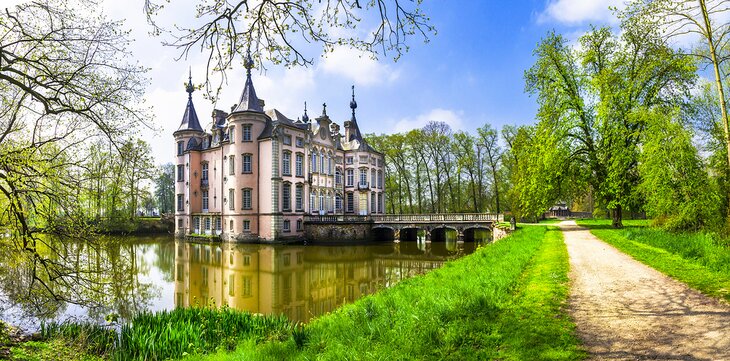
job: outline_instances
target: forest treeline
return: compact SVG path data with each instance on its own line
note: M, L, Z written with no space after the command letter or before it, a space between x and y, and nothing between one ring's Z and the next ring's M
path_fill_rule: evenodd
M547 33L534 50L535 64L525 71L526 90L537 100L539 106L535 124L503 127L499 133L489 124L482 125L474 134L450 129L448 125L435 119L423 128L404 133L369 136L368 141L385 154L387 162L387 211L394 213L452 212L510 212L518 218L535 219L557 202L564 201L575 209L613 218L613 227L620 227L625 214L645 214L666 228L676 230L706 229L727 230L730 192L728 159L730 147L726 96L728 64L725 60L730 59L729 26L718 16L730 8L729 2L681 1L655 1L650 3L634 2L618 14L621 21L618 28L594 27L574 42L555 32ZM693 41L686 49L676 46L675 38L680 35Z

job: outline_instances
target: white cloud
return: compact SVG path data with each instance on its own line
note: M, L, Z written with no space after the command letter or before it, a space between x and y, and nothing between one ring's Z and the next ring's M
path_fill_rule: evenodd
M464 125L462 120L463 116L463 111L455 111L447 109L435 108L426 113L419 115L415 118L407 117L397 121L392 128L394 133L411 131L409 130L423 128L429 121L437 121L444 122L450 126L454 130L464 130Z
M538 16L538 22L543 23L556 21L555 22L572 25L590 22L599 22L616 23L617 19L613 14L609 7L614 7L621 9L625 7L624 0L550 0L547 5L545 10Z
M320 65L322 71L351 79L357 84L365 86L392 82L398 79L400 75L399 71L391 68L389 65L379 62L356 50L348 48L341 47L326 55Z

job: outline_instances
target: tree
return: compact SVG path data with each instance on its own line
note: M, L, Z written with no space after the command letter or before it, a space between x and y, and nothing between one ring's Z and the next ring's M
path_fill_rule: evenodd
M247 0L217 1L199 0L196 17L201 24L193 27L175 26L173 31L160 24L157 15L167 6L162 0L145 0L145 9L148 21L154 28L156 33L170 36L164 43L181 49L181 58L197 47L207 54L208 61L205 85L210 95L216 95L225 81L225 71L232 67L237 57L251 49L255 58L286 66L313 64L314 59L306 54L306 44L319 44L325 54L343 46L354 48L372 56L394 54L395 60L408 50L407 40L415 36L427 41L435 29L421 9L421 0L380 0L364 1L362 5L360 0L305 0L283 1L266 0L256 1ZM220 81L215 89L211 89L209 77L213 72L221 72ZM371 29L364 38L354 34L359 24Z
M664 27L663 38L670 39L690 35L696 36L702 46L686 50L688 55L695 57L712 66L715 87L721 113L721 121L728 166L730 166L730 130L728 120L727 99L725 81L727 77L725 66L730 57L730 25L727 21L726 13L730 10L730 1L724 0L655 0L647 2L638 1L627 7L623 14L628 22L642 23Z
M594 29L580 39L581 49L573 50L562 37L552 33L542 40L535 51L537 62L526 72L527 90L538 95L540 125L537 130L552 132L562 140L567 156L564 164L553 164L556 172L567 170L575 171L572 185L587 184L594 190L601 205L611 212L613 227L622 227L622 214L624 209L635 209L639 206L637 201L639 177L637 167L640 141L646 126L643 118L637 115L660 106L679 103L688 94L695 77L695 63L668 47L651 24L641 23L624 23L620 37L612 34L608 28Z
M486 124L477 130L479 139L479 143L485 152L487 162L491 171L493 184L496 213L501 213L499 189L501 182L499 178L499 165L502 151L498 143L498 138L497 131L488 124Z
M34 271L29 288L43 290L57 298L66 297L55 292L50 280L61 281L78 273L64 262L54 261L65 254L37 235L39 230L63 234L67 237L87 236L86 217L80 193L79 180L83 173L84 149L97 138L104 138L113 144L131 134L145 119L144 112L134 104L140 104L144 81L144 68L123 61L129 57L127 32L120 29L120 23L107 20L98 10L95 2L86 0L68 1L45 0L24 3L5 10L0 22L0 106L0 203L8 206L2 210L2 217L13 229L12 239L20 255L26 257ZM78 12L81 7L89 12ZM51 255L39 251L46 249Z
M646 208L649 215L670 230L695 230L708 225L713 225L718 219L720 200L719 194L713 188L696 149L692 143L692 136L677 119L677 112L655 111L644 114L648 126L639 168L642 176L641 188L647 200Z
M155 195L158 207L161 214L165 214L174 212L174 204L175 190L174 186L175 176L175 166L171 163L167 163L158 167L156 177L154 178L155 190Z

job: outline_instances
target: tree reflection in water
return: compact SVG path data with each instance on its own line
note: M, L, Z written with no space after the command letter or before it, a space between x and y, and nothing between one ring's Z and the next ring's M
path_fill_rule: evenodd
M204 244L176 241L171 237L108 237L92 242L76 242L47 239L49 250L38 248L39 254L48 262L40 269L39 260L17 251L12 245L0 244L0 316L14 323L21 317L29 317L25 325L35 326L39 320L62 320L71 317L103 322L106 315L115 314L124 320L141 311L208 305L227 306L256 313L284 314L293 320L303 322L405 279L442 266L444 262L472 253L478 244L473 242L408 242L362 245L326 246Z
M3 299L0 311L5 319L28 326L37 326L37 321L73 317L102 321L108 314L115 314L124 319L142 310L149 308L150 300L160 295L160 288L149 282L140 282L140 276L149 273L150 266L141 255L155 244L153 239L144 239L147 243L129 242L129 238L115 237L102 237L91 242L73 241L50 237L41 237L34 252L21 252L14 244L0 243L0 295Z

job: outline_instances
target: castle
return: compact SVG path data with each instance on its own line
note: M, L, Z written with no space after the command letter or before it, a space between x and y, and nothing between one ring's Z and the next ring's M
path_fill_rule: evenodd
M332 122L326 113L326 104L323 104L322 114L311 121L305 106L301 120L291 120L275 109L264 110L264 102L257 97L251 77L252 62L249 56L245 63L247 72L245 85L238 103L229 113L217 109L213 111L211 128L207 133L201 126L192 101L193 86L191 78L187 85L188 101L180 126L173 134L176 142L175 222L177 235L201 234L218 235L226 241L275 241L304 238L304 215L343 214L364 215L385 213L384 156L364 141L357 123L355 113L357 105L353 91L350 107L352 111L352 118L344 123L344 134L340 134L340 126Z

